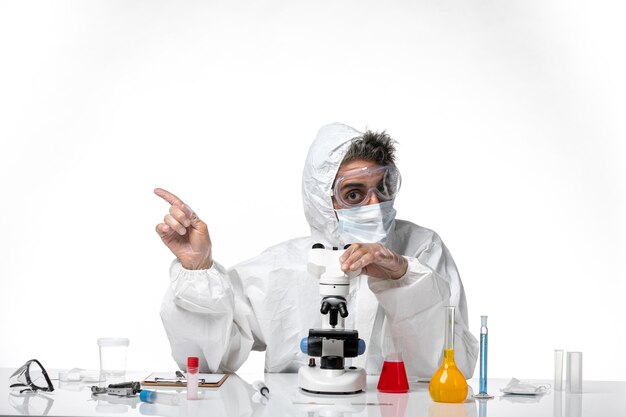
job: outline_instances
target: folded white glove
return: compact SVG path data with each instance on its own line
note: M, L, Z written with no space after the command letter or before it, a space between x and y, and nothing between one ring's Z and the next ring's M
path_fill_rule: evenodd
M534 384L521 381L513 377L505 387L500 389L500 391L506 394L529 395L538 395L546 393L549 390L550 386L549 384Z

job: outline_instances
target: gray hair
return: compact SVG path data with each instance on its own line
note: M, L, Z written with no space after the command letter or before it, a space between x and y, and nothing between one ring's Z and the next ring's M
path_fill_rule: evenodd
M395 165L395 142L385 131L377 132L367 130L362 136L354 139L343 159L342 164L361 159L374 162L380 165Z

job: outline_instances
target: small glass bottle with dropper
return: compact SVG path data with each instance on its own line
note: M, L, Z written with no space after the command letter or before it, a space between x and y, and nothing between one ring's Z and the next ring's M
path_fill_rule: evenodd
M468 385L465 378L459 369L458 369L454 360L454 333L455 307L448 305L445 309L445 327L444 356L441 366L434 374L431 379L429 386L429 392L432 399L437 402L450 403L460 403L465 401L468 391Z

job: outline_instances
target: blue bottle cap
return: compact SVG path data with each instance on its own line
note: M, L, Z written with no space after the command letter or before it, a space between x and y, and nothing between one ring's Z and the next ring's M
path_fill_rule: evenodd
M156 391L146 390L145 389L140 392L140 396L139 396L141 401L149 403L154 403L156 400Z

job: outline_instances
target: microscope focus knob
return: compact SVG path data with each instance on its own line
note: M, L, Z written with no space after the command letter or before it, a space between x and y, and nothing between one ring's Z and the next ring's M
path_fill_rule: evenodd
M308 337L304 337L303 339L302 337L300 344L300 348L301 352L308 355Z
M366 349L366 345L364 340L359 338L358 341L358 355L360 355L364 354Z

